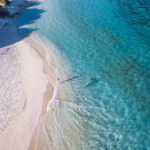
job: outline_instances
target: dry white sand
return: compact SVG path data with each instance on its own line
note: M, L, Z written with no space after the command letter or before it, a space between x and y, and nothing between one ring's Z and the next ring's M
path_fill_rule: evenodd
M39 52L31 47L24 39L20 41L8 46L0 48L0 91L0 150L27 150L32 143L31 142L32 137L36 130L35 129L39 122L41 118L41 114L45 113L48 102L52 96L53 92L53 88L49 82L48 76L45 71L48 69L46 64L46 60L44 60L44 54L40 57ZM9 27L9 32L4 36L7 37L7 40L13 38L11 35L19 36L14 26L13 25ZM4 45L4 43L1 44Z

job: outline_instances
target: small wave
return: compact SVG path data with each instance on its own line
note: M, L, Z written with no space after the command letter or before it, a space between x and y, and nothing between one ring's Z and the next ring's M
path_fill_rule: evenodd
M59 102L58 98L57 100L56 98L58 89L56 88L55 87L53 97L52 98L49 102L47 106L47 112L51 110L56 108L57 106L58 108Z

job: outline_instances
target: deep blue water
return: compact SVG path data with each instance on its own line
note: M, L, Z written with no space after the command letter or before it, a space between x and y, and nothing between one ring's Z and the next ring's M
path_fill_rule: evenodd
M47 39L57 47L59 51L66 55L71 67L71 72L67 74L68 78L74 78L62 84L61 92L65 91L66 84L70 84L75 94L74 95L73 99L69 99L68 101L60 96L61 102L68 107L68 113L72 113L78 125L74 124L79 130L80 139L76 138L77 149L82 150L146 150L150 149L150 65L150 0L74 0L46 0L38 7L46 11L39 20L30 26L40 29L36 32ZM90 84L89 80L95 77L98 79ZM73 104L73 110L70 104L70 100ZM23 18L27 17L25 12ZM60 79L64 81L68 79ZM63 115L58 116L63 118ZM71 140L69 136L67 139Z

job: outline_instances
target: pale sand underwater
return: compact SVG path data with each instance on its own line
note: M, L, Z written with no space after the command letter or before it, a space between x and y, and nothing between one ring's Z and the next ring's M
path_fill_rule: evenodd
M45 68L47 72L48 78L53 88L53 95L51 95L51 98L49 102L45 105L43 110L45 111L42 115L40 120L35 129L30 143L29 150L46 150L44 149L51 150L64 150L69 149L76 150L78 146L77 142L80 138L79 133L80 135L79 131L75 126L77 123L74 119L70 110L74 110L76 106L73 101L74 101L74 95L75 95L73 91L72 86L69 82L64 83L71 71L70 65L66 57L63 53L60 53L56 47L51 43L45 39L44 38L41 42L38 35L31 35L33 36L29 38L31 39L27 39L28 43L35 49L37 48L36 45L41 49L43 48L48 50L43 52L47 53L48 52L49 53L44 56L48 56L47 61L48 62L46 66L48 65L48 67L43 67ZM67 138L70 137L71 141ZM59 77L60 81L57 81ZM40 42L40 45L37 44ZM41 57L41 53L39 53L40 55Z

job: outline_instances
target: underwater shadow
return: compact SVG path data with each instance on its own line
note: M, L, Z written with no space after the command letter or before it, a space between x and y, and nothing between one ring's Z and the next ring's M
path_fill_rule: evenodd
M66 82L71 81L75 79L80 77L80 75L75 75L77 76L74 76L61 82L61 84L65 83Z
M94 85L100 81L100 79L97 79L93 81L89 81L85 86L84 84L84 88L86 88Z
M39 19L41 18L41 16L45 11L41 9L34 7L40 5L40 2L35 2L27 1L24 8L22 9L24 9L22 13L22 14L17 17L17 24L14 24L12 18L10 18L10 23L5 25L0 32L0 48L2 48L6 46L8 46L15 43L20 41L29 36L33 32L38 30L38 28L34 28L28 27L26 26L29 25L35 22ZM17 13L16 15L18 15Z

